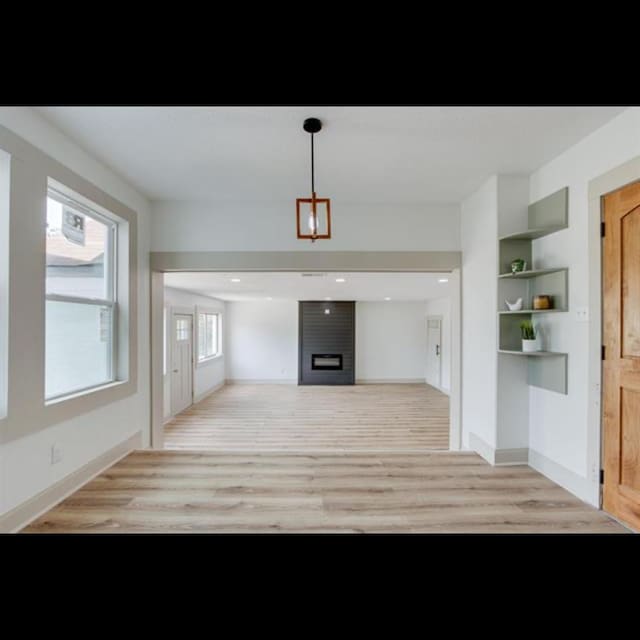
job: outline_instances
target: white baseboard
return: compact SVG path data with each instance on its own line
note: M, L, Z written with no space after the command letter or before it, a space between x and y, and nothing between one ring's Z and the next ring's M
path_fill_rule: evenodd
M437 385L427 382L426 383L427 385L432 387L444 394L448 396L450 396L450 389L446 389Z
M391 378L379 379L356 379L355 383L358 384L420 384L418 383L425 384L424 378L401 378L395 379Z
M223 381L212 388L202 393L195 397L194 395L193 404L197 404L209 396L218 391L225 386L225 381Z
M592 484L585 478L559 464L533 449L529 449L528 465L568 491L572 493L585 502L599 508L598 501L594 502L593 498L594 490Z
M469 436L469 448L477 453L493 466L528 465L529 454L529 450L525 448L508 449L504 448L500 449L495 449L474 433L470 431Z
M295 379L227 379L226 384L234 385L243 384L274 384L295 385L299 384L297 378Z
M0 532L7 533L13 533L19 531L41 515L49 510L73 493L85 484L134 450L142 447L142 433L138 432L129 438L101 455L33 497L9 511L0 517Z
M468 440L469 448L477 453L493 466L495 463L495 449L474 433L469 431Z

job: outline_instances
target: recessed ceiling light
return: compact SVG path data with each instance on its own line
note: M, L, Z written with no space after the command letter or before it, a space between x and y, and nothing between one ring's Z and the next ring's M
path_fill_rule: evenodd
M333 298L329 297L325 297L325 299L324 297L325 301L329 301Z
M446 283L448 282L448 278L441 278L437 280L439 281L437 282L442 283Z
M389 301L392 299L389 297L385 297L384 299L385 301Z
M343 278L338 278L337 277L336 282L341 283L345 282L345 279Z
M232 277L231 282L237 283L241 281L239 278L233 278Z

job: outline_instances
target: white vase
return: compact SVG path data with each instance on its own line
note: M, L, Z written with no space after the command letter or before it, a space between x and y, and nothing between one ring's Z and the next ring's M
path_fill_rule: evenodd
M538 351L538 340L536 339L530 340L522 339L522 351L526 353L529 352L534 352Z

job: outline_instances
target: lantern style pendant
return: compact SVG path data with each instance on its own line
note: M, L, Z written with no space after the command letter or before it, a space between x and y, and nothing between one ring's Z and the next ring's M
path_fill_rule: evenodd
M331 239L331 231L330 198L318 198L315 191L314 172L314 134L320 131L322 127L321 121L316 118L309 118L304 121L303 129L311 135L311 198L296 198L296 213L297 235L298 239L308 239L314 242L318 239Z

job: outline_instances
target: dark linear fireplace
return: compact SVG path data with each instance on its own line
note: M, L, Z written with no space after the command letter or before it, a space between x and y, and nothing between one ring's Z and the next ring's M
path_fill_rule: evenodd
M355 383L355 302L325 302L305 301L299 303L299 373L298 380L301 385L350 385Z

